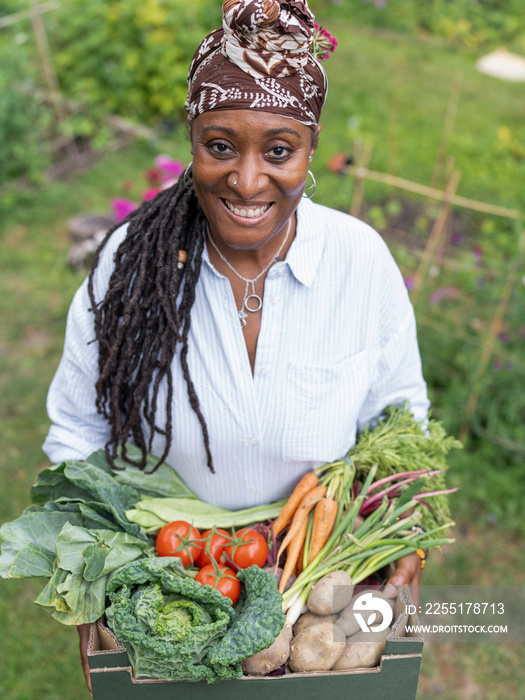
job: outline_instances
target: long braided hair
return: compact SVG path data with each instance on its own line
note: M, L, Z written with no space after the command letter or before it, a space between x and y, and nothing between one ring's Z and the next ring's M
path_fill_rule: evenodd
M110 229L95 256L88 279L88 289L94 315L95 336L99 349L99 375L96 385L96 410L107 419L111 428L110 438L105 446L106 455L113 469L119 447L123 459L143 469L155 435L165 436L164 450L155 468L164 461L170 449L173 419L172 410L173 382L171 367L177 344L181 344L180 361L191 405L201 423L209 468L214 473L207 428L189 372L187 359L191 312L200 271L205 240L203 232L204 216L193 188L187 189L182 176L172 187L162 191L152 200L144 203L117 225ZM104 298L97 303L94 293L94 275L103 249L113 232L124 223L128 223L127 235L116 252L114 269ZM157 425L156 416L159 388L163 380L167 382L166 425ZM141 451L141 461L132 460L126 452L127 441L132 441ZM182 269L177 266L180 250L186 251L187 259ZM142 426L142 416L149 426L149 439L145 436Z

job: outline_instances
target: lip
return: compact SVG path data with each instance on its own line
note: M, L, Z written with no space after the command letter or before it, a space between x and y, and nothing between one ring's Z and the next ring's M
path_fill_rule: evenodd
M266 219L273 206L273 202L257 205L251 202L249 206L234 203L233 201L220 198L224 208L233 220L239 223L254 225ZM255 210L260 209L263 207L269 207L263 213L258 216L249 217L247 216L241 216L230 209L226 202L238 209L246 209Z

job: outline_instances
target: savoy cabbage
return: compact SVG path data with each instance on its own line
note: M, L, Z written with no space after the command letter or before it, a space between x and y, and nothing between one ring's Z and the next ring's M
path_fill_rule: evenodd
M134 676L173 680L217 682L222 679L235 679L242 675L241 660L271 645L283 626L282 597L278 591L275 577L255 565L238 573L244 585L240 601L234 609L230 600L209 586L202 586L191 578L182 576L159 559L141 559L128 564L110 578L107 588L108 599L112 602L106 611L108 625L127 649Z

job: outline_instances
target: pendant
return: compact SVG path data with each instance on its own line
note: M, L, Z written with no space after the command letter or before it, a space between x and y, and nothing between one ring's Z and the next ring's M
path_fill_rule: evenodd
M246 325L246 322L247 316L246 312L241 308L238 313L240 321L241 326L243 329Z
M254 293L253 293L245 297L243 304L244 308L248 311L254 313L260 311L262 307L262 301L261 297ZM255 300L256 307L250 307L248 303L250 299L251 300Z

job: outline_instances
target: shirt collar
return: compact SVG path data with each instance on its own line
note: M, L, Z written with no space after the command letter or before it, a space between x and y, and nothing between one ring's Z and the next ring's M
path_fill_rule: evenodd
M312 284L321 259L325 241L325 225L318 206L303 197L297 209L297 225L296 236L288 252L284 262L298 281L307 287ZM223 277L210 262L207 245L205 244L203 252L203 260L216 276Z
M289 250L285 260L296 279L307 287L311 286L320 263L321 258L325 243L325 224L318 206L304 197L297 208L297 227L296 236Z

